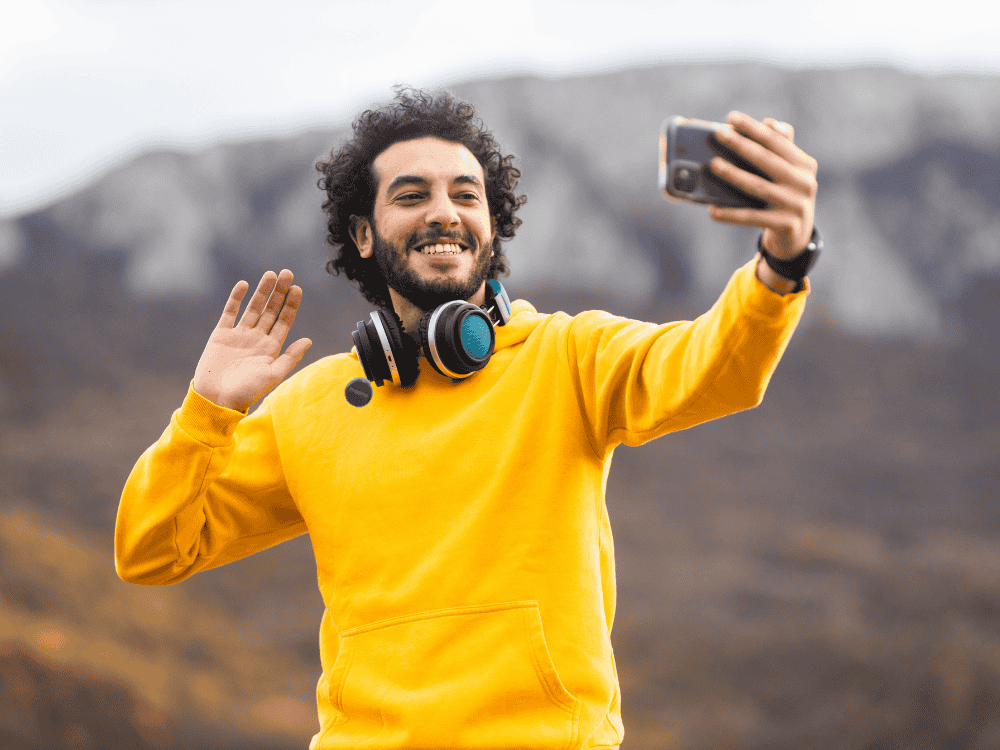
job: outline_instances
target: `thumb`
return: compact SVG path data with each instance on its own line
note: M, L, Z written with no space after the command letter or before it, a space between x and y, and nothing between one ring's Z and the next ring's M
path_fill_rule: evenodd
M282 378L298 365L306 352L312 346L312 341L307 338L302 338L289 345L281 356L275 359L274 365L282 374Z

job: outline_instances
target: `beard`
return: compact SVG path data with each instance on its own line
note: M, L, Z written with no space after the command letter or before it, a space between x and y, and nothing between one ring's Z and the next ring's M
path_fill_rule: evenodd
M447 302L454 300L467 300L475 294L489 277L491 256L488 247L479 247L474 266L466 280L450 278L428 280L420 277L408 262L408 250L399 248L381 236L373 223L373 255L383 274L386 284L422 311L427 312ZM445 236L437 234L411 237L408 246L412 247L420 242ZM474 238L468 232L461 239L470 248L476 245Z

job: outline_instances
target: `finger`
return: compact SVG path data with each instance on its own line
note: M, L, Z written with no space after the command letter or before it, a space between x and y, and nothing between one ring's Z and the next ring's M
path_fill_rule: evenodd
M255 326L261 315L271 291L275 284L276 278L275 273L268 271L264 273L254 294L250 300L239 322L239 327L251 328Z
M796 164L770 148L732 129L724 128L715 133L718 141L763 170L774 182L795 184L800 189L807 190L807 177L816 174L801 166ZM785 138L767 127L774 139L779 139L792 148L796 148Z
M758 227L764 229L771 229L775 231L784 231L788 229L789 218L777 212L768 210L745 208L725 207L709 205L709 214L711 218L724 223Z
M799 193L808 190L805 180L796 175L792 175L791 179L796 183L790 191L789 186L767 180L737 167L721 157L714 157L708 165L711 172L727 182L742 190L766 201L770 208L794 209L800 201Z
M791 257L799 253L805 247L812 229L811 219L805 219L792 213L740 208L731 208L712 205L708 208L710 217L720 222L748 226L754 226L774 232L773 254L777 257L782 258ZM765 231L765 241L768 236Z
M269 333L271 337L277 340L279 347L283 344L288 332L294 321L302 298L302 289L296 285L291 287L284 301L284 303L277 320L274 324Z
M283 269L278 275L274 288L269 297L266 305L257 325L261 327L266 331L270 331L270 329L278 317L284 303L293 279L293 275L291 271L287 269Z
M735 131L768 150L778 155L798 167L815 169L815 160L793 143L787 136L741 112L734 111L729 113L728 119Z
M764 171L776 185L789 187L797 193L806 196L814 196L817 189L816 161L804 154L804 159L812 161L804 166L798 166L758 143L732 130L724 129L717 132L716 136L720 142ZM737 172L727 171L726 163L714 159L712 169L721 175L724 173L745 176L743 169ZM783 139L788 143L787 139L774 133L774 137ZM759 191L755 189L754 195Z
M774 118L767 118L762 122L780 134L786 137L791 141L794 142L794 128L789 123L776 121Z
M276 375L280 375L280 378L284 378L295 366L297 366L306 352L312 346L312 341L307 338L302 338L290 345L282 355L275 359L272 365L272 372Z
M778 121L773 118L766 118L762 123L744 113L735 110L730 112L727 118L731 126L740 133L762 144L781 146L781 141L785 141L785 146L791 145L791 141L784 129L780 127Z
M232 328L235 322L242 301L250 285L244 280L240 280L234 287L230 294L221 317L216 328Z

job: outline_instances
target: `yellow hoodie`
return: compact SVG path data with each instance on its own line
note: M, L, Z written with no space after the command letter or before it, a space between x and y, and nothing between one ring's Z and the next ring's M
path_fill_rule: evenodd
M544 315L517 299L510 322L497 330L495 353L485 369L456 384L424 365L413 388L380 387L367 407L355 408L344 399L345 384L363 373L354 353L325 357L281 383L250 416L217 406L190 390L160 440L145 452L131 473L120 502L116 533L116 564L120 577L134 583L169 584L304 533L310 533L326 610L320 629L322 673L317 692L320 727L310 748L615 748L622 742L618 680L610 639L615 607L614 551L604 492L614 446L640 443L757 404L802 312L807 291L779 297L756 280L753 261L736 272L713 309L693 322L654 325L596 312Z

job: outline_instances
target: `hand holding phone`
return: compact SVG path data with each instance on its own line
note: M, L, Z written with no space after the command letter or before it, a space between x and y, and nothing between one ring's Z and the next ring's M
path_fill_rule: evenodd
M725 223L762 228L762 247L775 259L790 259L806 248L812 235L817 189L818 162L795 144L793 127L770 118L759 121L734 110L728 114L728 125L673 117L665 123L660 142L660 183L665 197L707 204L711 219Z
M721 123L676 116L664 121L659 144L659 185L666 198L727 207L768 208L767 202L740 189L713 173L709 165L712 158L718 156L746 171L771 181L770 177L762 170L719 142L715 133L729 125Z

